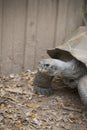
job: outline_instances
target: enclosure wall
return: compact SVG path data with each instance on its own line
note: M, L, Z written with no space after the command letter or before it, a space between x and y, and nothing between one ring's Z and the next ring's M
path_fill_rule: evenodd
M28 69L35 70L38 62L41 58L45 58L47 57L46 50L53 47L60 45L58 44L63 44L66 38L81 25L82 25L82 13L81 9L83 4L83 0L0 0L0 74L4 74L17 73Z

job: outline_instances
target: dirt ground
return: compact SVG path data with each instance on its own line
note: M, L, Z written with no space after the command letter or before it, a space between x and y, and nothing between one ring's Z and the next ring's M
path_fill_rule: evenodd
M86 108L82 103L80 100L80 98L76 89L71 89L67 88L60 84L61 85L59 85L55 83L54 84L57 88L55 90L53 95L48 97L47 96L37 95L33 93L33 80L35 72L27 71L16 75L12 74L8 77L0 77L0 130L87 130L87 112Z

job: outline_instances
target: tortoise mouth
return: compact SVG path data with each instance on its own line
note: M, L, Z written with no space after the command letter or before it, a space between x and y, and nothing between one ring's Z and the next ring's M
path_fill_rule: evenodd
M58 48L54 48L56 49L47 50L47 54L52 58L57 59L59 59L63 61L68 62L72 60L74 58L75 58L71 53L65 50L60 49Z
M47 73L49 71L43 68L39 68L38 66L38 71L42 73Z

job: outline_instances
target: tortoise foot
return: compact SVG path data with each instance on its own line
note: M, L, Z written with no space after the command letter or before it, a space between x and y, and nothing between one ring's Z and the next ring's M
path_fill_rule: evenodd
M35 86L34 85L34 90L33 90L35 94L44 95L49 96L53 94L53 90L50 88L42 88Z

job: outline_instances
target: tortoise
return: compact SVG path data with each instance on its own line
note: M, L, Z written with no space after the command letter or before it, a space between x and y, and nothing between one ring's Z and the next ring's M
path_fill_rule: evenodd
M64 83L65 84L69 87L74 88L76 87L83 103L87 106L87 65L86 67L87 62L87 58L86 45L84 41L84 43L80 42L79 43L75 42L71 42L72 40L62 45L57 47L58 48L54 48L47 50L47 54L51 57L47 59L43 59L39 62L37 70L38 70L35 76L34 81L34 92L38 94L47 95L51 95L53 91L51 87L51 83L53 78L56 76L58 76L62 78Z

